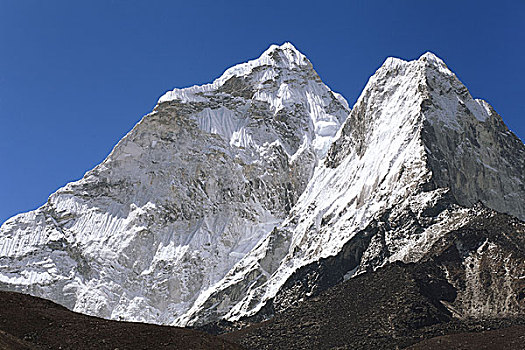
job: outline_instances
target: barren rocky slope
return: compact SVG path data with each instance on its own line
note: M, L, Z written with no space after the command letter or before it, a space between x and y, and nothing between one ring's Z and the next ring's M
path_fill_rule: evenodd
M111 349L192 349L197 350L210 349L241 349L240 346L217 337L202 332L180 328L137 323L111 321L72 312L63 307L46 300L18 293L0 291L0 348L12 350L39 349Z
M490 329L477 332L461 333L457 333L449 335L435 337L421 342L407 348L410 350L439 350L443 349L454 350L521 350L525 349L525 325L513 326L501 329L491 330Z
M470 337L476 340L476 332L493 329L502 329L501 334L508 332L510 338L503 342L494 342L494 349L500 344L516 344L511 349L520 349L521 344L517 342L516 331L525 327L525 244L525 224L514 218L480 208L480 213L457 229L449 232L435 242L419 263L392 263L373 272L364 273L297 304L265 322L253 324L244 329L225 335L227 339L237 341L251 349L394 349L403 348L426 339L442 335L471 332ZM224 328L233 329L240 324L223 324Z

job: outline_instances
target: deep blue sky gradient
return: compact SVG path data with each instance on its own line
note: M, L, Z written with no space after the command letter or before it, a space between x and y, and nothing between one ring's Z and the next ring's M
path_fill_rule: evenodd
M412 60L429 50L440 56L468 87L473 96L488 100L518 136L525 138L525 0L473 1L371 0L361 1L54 1L0 0L0 223L16 213L31 210L43 204L51 193L68 182L77 179L104 159L114 146L155 104L158 97L171 88L210 82L230 66L256 57L271 44L290 41L309 58L325 83L345 96L352 106L369 78L389 55Z

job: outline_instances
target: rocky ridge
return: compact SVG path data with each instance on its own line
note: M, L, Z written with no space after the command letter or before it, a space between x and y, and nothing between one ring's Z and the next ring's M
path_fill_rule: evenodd
M175 327L107 320L75 313L50 301L18 293L0 291L0 300L2 307L0 311L0 349L5 350L44 350L69 349L73 350L82 349L120 350L148 349L241 350L241 346L223 339L198 331Z

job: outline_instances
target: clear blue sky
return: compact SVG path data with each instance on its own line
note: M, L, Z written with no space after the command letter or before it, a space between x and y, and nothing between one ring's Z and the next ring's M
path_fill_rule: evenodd
M210 82L231 65L256 57L271 44L290 41L309 58L324 81L333 89L340 92L353 104L367 80L389 55L413 60L426 51L432 51L442 58L467 86L473 95L487 99L502 116L511 129L524 140L525 133L525 1L457 1L388 0L378 1L114 1L52 1L0 0L0 222L17 213L33 209L43 204L51 193L68 182L82 177L84 173L103 160L115 144L141 117L153 108L159 95L172 88Z

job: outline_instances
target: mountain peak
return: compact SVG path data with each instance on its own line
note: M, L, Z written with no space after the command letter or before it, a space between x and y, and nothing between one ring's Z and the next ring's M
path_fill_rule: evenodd
M170 101L175 99L179 99L183 101L198 100L199 98L194 95L197 92L207 91L216 89L223 85L227 81L233 77L245 77L251 74L256 68L265 67L279 69L313 69L309 60L288 41L280 45L273 44L261 54L258 58L242 63L237 64L229 68L218 78L211 83L200 86L195 86L184 88L175 88L174 90L166 92L159 100L158 103ZM267 77L264 73L262 77Z
M420 56L418 60L420 61L424 61L435 62L443 63L443 59L442 61L438 56L433 53L429 51L426 52Z
M163 323L170 323L185 314L202 293L226 276L229 270L282 221L297 201L349 112L346 102L323 83L304 56L289 43L270 47L257 59L231 67L214 83L169 91L160 100L153 113L148 114L121 140L103 163L80 180L58 191L38 211L19 216L0 228L0 288L10 281L20 287L34 283L33 294L46 296L78 311L106 317ZM39 270L40 279L18 281L11 278L3 259L32 250L41 252L22 262L28 269L52 255L53 262ZM105 275L112 281L126 280L124 288L119 282L111 283L116 289L98 291L105 286ZM31 244L10 243L25 239L29 236L43 237ZM63 249L83 246L77 255L68 255ZM84 255L90 257L90 266L83 270ZM48 243L58 251L49 254ZM67 297L61 297L64 288L70 291ZM146 296L146 289L156 291Z
M311 180L284 222L273 231L233 269L222 282L216 285L216 291L185 316L190 323L204 319L219 301L233 295L242 295L230 310L220 316L233 322L245 317L259 317L270 310L278 312L347 278L397 260L416 262L434 246L436 240L479 211L479 203L488 208L515 216L521 220L525 219L525 156L525 147L506 127L487 104L473 99L467 89L439 58L430 52L416 60L408 61L389 57L370 79L331 146L323 163L316 168Z
M390 57L370 79L351 112L343 99L323 83L306 57L290 43L272 45L256 59L230 67L213 83L176 90L164 94L154 112L147 115L120 141L105 161L82 179L57 191L42 208L20 215L0 227L0 288L26 291L52 299L81 312L109 318L182 325L207 323L220 317L232 320L262 312L284 309L302 297L359 273L396 260L416 261L430 249L443 230L454 229L479 202L489 208L525 219L525 147L507 128L489 105L472 98L467 89L436 55L428 52L412 62Z
M221 84L233 76L244 76L252 72L255 67L268 66L278 68L291 69L310 66L311 67L310 61L298 50L290 42L286 42L281 45L273 44L256 59L243 63L238 64L226 70L221 77L214 82Z
M453 75L453 73L447 66L443 60L433 53L428 51L423 54L416 60L408 61L395 57L387 57L380 69L382 71L398 70L402 67L414 68L415 69L420 69L424 67L436 68L438 71L447 75Z
M454 74L447 66L444 61L433 53L429 51L427 51L427 52L420 56L417 62L423 62L427 67L431 67L436 69L441 73L449 76Z
M305 55L295 48L293 44L289 42L286 42L281 45L272 44L259 58L262 62L278 66L286 65L287 68L291 68L295 65L298 66L307 65L309 62ZM269 62L265 59L268 58Z

